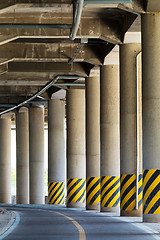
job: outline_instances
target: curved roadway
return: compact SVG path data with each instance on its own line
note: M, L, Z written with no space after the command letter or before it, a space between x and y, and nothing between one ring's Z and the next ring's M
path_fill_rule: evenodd
M125 222L119 218L106 216L106 214L86 211L63 208L50 207L46 208L30 208L12 206L8 207L5 207L9 210L17 211L20 216L20 221L18 225L4 240L60 240L58 239L67 240L103 240L147 240L158 239L158 237L149 232L135 224L129 222Z

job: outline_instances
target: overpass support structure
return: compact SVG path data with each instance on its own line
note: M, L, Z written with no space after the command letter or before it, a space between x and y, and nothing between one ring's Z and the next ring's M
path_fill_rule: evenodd
M44 204L44 109L43 107L31 106L29 110L29 163L30 183L30 204Z
M141 44L130 43L128 44L122 44L120 47L120 93L121 97L120 102L120 110L121 108L120 117L120 147L121 151L120 157L121 161L120 165L121 179L121 216L128 215L134 216L141 215L142 205L142 191L139 189L142 188L142 173L140 172L137 173L137 64L136 62L137 56L141 50ZM138 197L135 190L139 191ZM138 201L138 206L137 208L136 201ZM138 183L138 190L137 190L136 186Z
M11 203L11 122L10 118L0 118L0 184L0 203Z
M100 210L100 77L98 76L96 77L90 77L86 78L86 206L87 210Z
M142 82L143 86L143 111L142 109L143 117L143 197L143 220L146 222L160 222L160 196L159 192L160 188L160 163L159 159L160 153L160 92L160 57L159 59L160 51L160 27L160 12L150 12L142 15L142 58L143 65L142 66L143 78ZM158 6L155 5L155 11Z
M107 65L105 66L101 66L100 77L100 129L101 151L101 211L108 212L114 212L119 215L120 211L120 151L120 147L119 142L120 138L119 119L119 65Z
M17 111L16 116L16 158L17 156L16 171L17 176L16 183L16 200L17 204L29 204L29 127L28 114L28 110L22 108Z
M86 189L86 168L85 145L85 93L84 89L69 89L67 92L67 207L85 207L86 193L85 189Z
M48 202L51 204L64 204L65 196L65 182L66 172L65 174L66 168L66 155L65 148L66 150L65 143L65 101L64 101L57 99L50 99L48 102Z

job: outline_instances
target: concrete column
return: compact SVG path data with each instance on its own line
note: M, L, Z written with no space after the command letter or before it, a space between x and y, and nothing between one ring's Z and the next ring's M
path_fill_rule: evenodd
M160 13L148 13L142 15L142 62L143 62L142 66L143 78L142 82L143 90L143 108L142 112L143 116L143 174L143 196L144 194L143 203L143 218L145 222L160 222L160 193L159 195L160 187L160 147L160 56L160 17Z
M86 166L85 151L85 90L81 89L69 89L67 92L67 207L85 207L85 187L86 169L85 164Z
M29 129L28 114L28 110L23 108L16 113L16 153L17 157L16 180L16 184L17 188L16 189L16 200L17 204L29 204Z
M138 178L137 179L136 198L136 209L138 209L142 212L143 194L143 186L142 181L143 183L142 170L143 155L142 148L142 52L138 55L137 56L137 75L138 79L137 86L137 108L137 174Z
M121 174L121 215L129 215L134 216L141 215L141 209L140 202L137 206L136 201L138 201L136 192L138 181L142 183L141 179L142 177L141 172L137 173L137 56L141 50L141 44L135 44L122 44L120 47L120 97L121 95L120 103L121 101L120 108L120 152L121 166L120 170Z
M119 215L120 211L120 160L120 147L119 139L120 141L119 117L119 69L118 65L107 65L101 67L100 76L100 128L101 150L101 211L110 212L114 212Z
M87 206L86 206L88 210L100 210L100 78L99 76L97 77L92 77L86 78L86 178L87 176L86 202Z
M48 185L49 183L48 189L48 193L49 203L52 204L64 204L65 192L65 179L66 175L65 171L66 167L65 141L65 101L64 101L57 99L50 99L48 103Z
M11 203L11 120L6 118L0 118L0 203Z
M30 183L30 204L44 204L44 111L43 107L38 107L34 106L30 108L29 115L29 163Z

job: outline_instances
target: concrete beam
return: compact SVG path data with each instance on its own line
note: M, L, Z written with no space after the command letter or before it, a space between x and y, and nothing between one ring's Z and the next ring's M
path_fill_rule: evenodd
M1 35L0 38L0 46L7 43L15 40L19 38L16 34L14 35L10 34L12 35Z
M74 56L77 50L80 45L79 43L68 44L58 43L8 43L8 44L0 46L1 57L0 62L5 62L7 57L8 61L9 61L14 58L16 60L38 61L51 61L66 62ZM97 44L85 45L78 53L74 59L74 62L79 62L83 61L91 63L97 65L101 65L103 61L104 56L103 55L108 53L111 49L111 48L110 44L102 43L104 44Z
M138 15L144 13L145 13L144 6L144 1L142 0L132 0L132 4L124 4L122 3L118 5L118 8L126 11L134 13Z
M39 90L40 90L41 87L37 86L23 86L23 88L20 86L4 86L0 88L0 97L9 96L7 97L17 96L21 96L19 97L23 96L28 97L26 96L31 96Z
M94 38L98 39L98 38L111 43L118 44L122 43L124 31L123 33L122 29L122 25L120 20L109 19L105 18L83 18L82 17L80 26L76 38ZM0 28L0 37L9 35L10 36L17 36L23 38L29 37L32 38L69 38L70 33L70 29L60 29L50 28L50 25L45 25L45 29L37 28L32 26L29 28L23 28L24 24L20 24L18 28L14 25L17 20L15 17L14 22L14 24L7 23L7 18L5 23L6 27L2 26ZM63 24L61 23L57 22L57 18L53 17L55 18L52 18L52 25ZM32 24L36 24L34 19L32 15ZM59 20L62 21L63 17ZM126 21L126 17L124 20ZM21 23L23 22L25 21L21 21Z
M60 72L71 73L83 76L85 77L89 75L90 70L92 66L88 65L90 64L80 63L76 63L72 64L57 62L21 62L15 61L17 62L12 62L8 63L8 72L47 72L58 73Z

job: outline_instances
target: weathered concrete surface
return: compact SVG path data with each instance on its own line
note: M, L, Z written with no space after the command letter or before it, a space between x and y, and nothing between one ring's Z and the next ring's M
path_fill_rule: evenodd
M16 177L16 199L17 203L22 204L28 204L29 202L29 127L28 114L28 110L25 108L21 108L16 114L16 154L17 158Z

